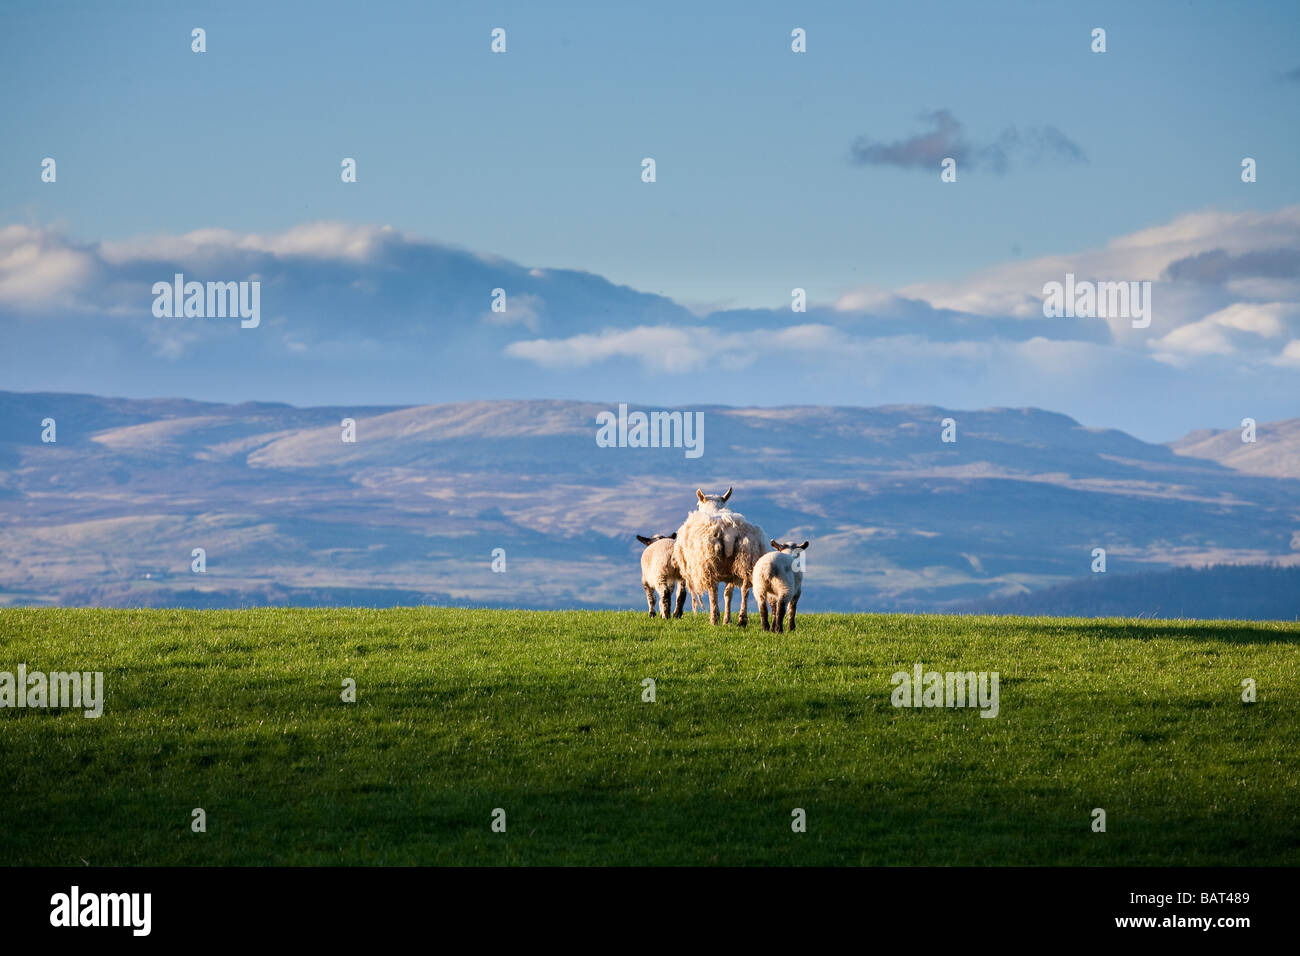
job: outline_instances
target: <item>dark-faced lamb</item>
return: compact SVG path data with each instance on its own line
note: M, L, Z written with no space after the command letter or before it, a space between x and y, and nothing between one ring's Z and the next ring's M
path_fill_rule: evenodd
M810 542L778 542L773 539L769 543L774 550L763 555L755 565L753 575L754 594L760 608L762 629L782 632L787 606L789 613L789 631L794 632L796 625L796 612L801 593L803 576L801 555L809 548ZM774 615L769 627L769 607Z
M674 545L677 534L669 536L659 534L649 537L637 535L637 539L646 547L641 556L642 581L651 617L656 614L656 595L658 598L662 617L667 620L674 586L678 589L674 617L681 618L686 594L686 586L674 557Z

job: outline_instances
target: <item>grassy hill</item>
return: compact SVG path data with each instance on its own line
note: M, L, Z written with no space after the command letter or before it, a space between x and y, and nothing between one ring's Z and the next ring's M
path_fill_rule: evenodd
M807 614L794 635L709 627L703 617L667 623L631 613L425 609L224 611L0 610L0 671L103 670L107 700L100 719L68 711L0 709L0 766L5 767L0 857L7 864L102 865L179 864L1300 864L1300 624ZM928 670L999 671L1001 709L989 720L974 710L892 707L890 676L919 662ZM807 833L791 832L792 809L807 810ZM1240 701L1244 678L1257 681L1258 702ZM207 813L207 833L191 832L191 810ZM490 830L493 808L506 810L506 833ZM1107 833L1090 829L1096 807L1107 812ZM341 700L344 678L356 680L356 703ZM642 702L644 678L656 680L656 702Z

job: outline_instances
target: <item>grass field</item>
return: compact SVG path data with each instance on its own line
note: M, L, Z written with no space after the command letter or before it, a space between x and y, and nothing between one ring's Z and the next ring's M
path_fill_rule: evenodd
M1300 624L807 614L794 635L709 627L704 617L665 623L632 613L432 609L208 611L0 610L0 671L104 671L104 716L88 720L78 711L0 709L0 864L105 865L168 864L1300 864ZM986 720L974 710L894 708L890 676L919 662L927 669L1000 672L1000 713ZM207 833L191 832L191 809L207 811ZM1242 679L1257 681L1257 703L1241 702ZM791 810L807 812L807 833L791 832ZM1096 806L1108 813L1105 834L1090 828ZM356 703L341 700L344 678L357 681ZM506 810L506 833L489 828L497 807ZM646 677L656 679L656 702L641 700Z

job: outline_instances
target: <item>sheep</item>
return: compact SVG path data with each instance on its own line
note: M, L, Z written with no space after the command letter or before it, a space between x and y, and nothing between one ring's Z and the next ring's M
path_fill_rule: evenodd
M637 535L637 539L646 547L641 556L642 581L648 603L650 616L655 617L657 593L662 616L666 620L669 616L669 608L674 586L678 589L674 617L681 618L686 594L686 586L674 558L674 541L678 535L675 531L670 537L659 534L649 537Z
M729 487L723 495L707 495L697 488L697 510L689 514L677 533L673 555L691 594L703 596L707 592L711 624L719 624L717 586L725 583L725 623L731 623L731 604L735 586L741 587L740 609L736 624L742 627L747 625L748 598L754 564L766 550L761 529L745 520L743 516L724 507L734 490Z
M769 543L774 550L761 556L753 568L753 591L760 608L762 629L782 632L787 605L789 609L789 631L793 632L796 627L796 608L801 595L803 574L801 556L808 549L810 542L805 540L802 544L791 542L779 543L774 538ZM774 618L769 628L769 605L773 608Z

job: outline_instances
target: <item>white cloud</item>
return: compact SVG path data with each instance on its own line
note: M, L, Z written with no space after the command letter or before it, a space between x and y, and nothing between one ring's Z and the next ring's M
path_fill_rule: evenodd
M467 364L484 363L505 355L545 369L581 368L628 359L650 374L686 375L704 369L739 370L770 359L800 364L810 376L852 385L896 375L904 366L924 380L960 373L973 381L1052 370L1063 375L1101 355L1174 367L1229 357L1241 366L1292 369L1300 364L1300 285L1283 267L1300 251L1300 205L1269 212L1201 212L1114 239L1102 248L1004 263L959 279L912 284L896 291L873 286L853 288L792 326L787 304L749 316L695 316L666 302L646 311L632 289L607 290L568 270L527 269L493 256L461 253L386 226L317 222L266 235L213 229L80 246L55 231L18 225L0 229L0 305L13 306L16 315L68 310L112 317L141 331L149 349L168 358L200 350L200 327L160 328L149 312L151 283L176 271L217 273L227 280L265 277L263 294L287 324L279 346L285 352L356 348L357 329L366 329L376 350L406 356L421 336L464 330L479 350L465 355ZM1134 330L1129 319L1044 320L1041 287L1068 274L1079 279L1153 281L1152 326ZM507 313L486 312L489 289L456 286L459 275L473 276L475 264L495 264L512 283ZM567 333L543 338L548 322ZM430 314L430 297L444 306Z
M1271 361L1271 364L1287 367L1293 367L1300 368L1300 338L1289 341L1278 356Z
M1300 313L1300 307L1289 303L1274 302L1270 303L1237 303L1208 316L1204 321L1213 322L1225 328L1230 328L1268 338L1280 337L1285 334L1288 320Z
M192 261L229 256L235 253L263 253L278 257L295 257L365 261L371 260L384 243L392 241L415 241L389 226L355 225L329 221L302 224L275 234L240 233L214 228L197 230L178 236L152 236L100 243L99 255L108 263L119 265L142 260L185 260Z
M562 339L542 339L514 342L506 347L506 355L528 360L549 368L573 368L618 358L637 358L650 369L672 373L685 373L701 367L709 350L700 339L706 329L662 326L639 326L628 330L609 329L597 334L582 334Z
M722 334L705 325L689 328L668 325L624 330L613 328L560 339L541 339L509 345L507 353L549 367L587 366L613 358L636 358L648 371L689 372L713 362L739 368L771 349L801 358L816 356L829 367L857 361L866 369L894 360L959 361L973 368L980 363L1027 362L1062 371L1103 351L1129 353L1139 360L1179 366L1207 358L1231 356L1249 363L1288 364L1287 352L1278 357L1271 340L1300 337L1300 303L1284 300L1291 290L1287 278L1233 274L1240 256L1300 249L1300 205L1267 213L1195 213L1166 224L1116 238L1099 249L1002 264L958 280L912 284L896 292L869 285L852 289L831 302L830 311L845 318L834 326L811 324L785 329ZM1042 287L1048 281L1062 281L1069 272L1079 281L1151 281L1151 327L1135 330L1129 316L1078 320L1076 328L1051 337L1024 334L1025 321L1043 322ZM1196 257L1205 253L1226 277L1210 282ZM872 319L903 319L911 335L899 335L900 323L872 323ZM1093 322L1101 331L1086 342ZM1021 344L1000 343L1003 336Z
M14 225L0 229L0 304L14 305L43 311L60 307L79 307L77 291L97 274L97 266L94 256L65 242L50 230Z
M841 295L833 304L834 310L844 312L864 312L881 313L894 309L900 302L900 297L894 293L876 286L861 286Z
M728 370L738 370L751 364L762 354L816 353L833 350L848 343L837 329L821 324L804 324L780 330L759 330L751 333L723 332L704 326L640 326L626 330L608 329L598 334L581 334L561 339L539 339L512 343L506 347L506 355L528 360L549 368L582 367L613 359L634 358L648 369L671 374L685 374L712 365Z
M1232 354L1236 350L1231 339L1219 324L1207 318L1201 321L1180 327L1152 343L1151 347L1162 355L1183 354L1224 355Z
M1236 303L1213 313L1198 321L1181 326L1149 344L1163 361L1173 361L1193 355L1233 355L1245 348L1263 349L1265 343L1257 340L1283 337L1293 332L1300 333L1300 323L1296 322L1300 309L1295 303Z
M1224 287L1193 288L1191 283L1161 281L1167 267L1180 260L1219 249L1232 257L1259 250L1300 249L1300 204L1269 212L1202 212L1185 215L1172 222L1113 239L1101 248L1001 264L959 279L916 283L898 290L898 295L926 301L935 308L1017 319L1042 318L1043 285L1072 273L1079 280L1108 281L1153 281L1155 308L1152 328L1164 332L1198 320L1218 305L1207 308L1215 295L1238 295L1247 299L1253 290L1270 299L1295 292L1295 284L1273 278L1235 279ZM1150 337L1134 334L1128 319L1111 320L1111 330L1118 339L1140 346Z

